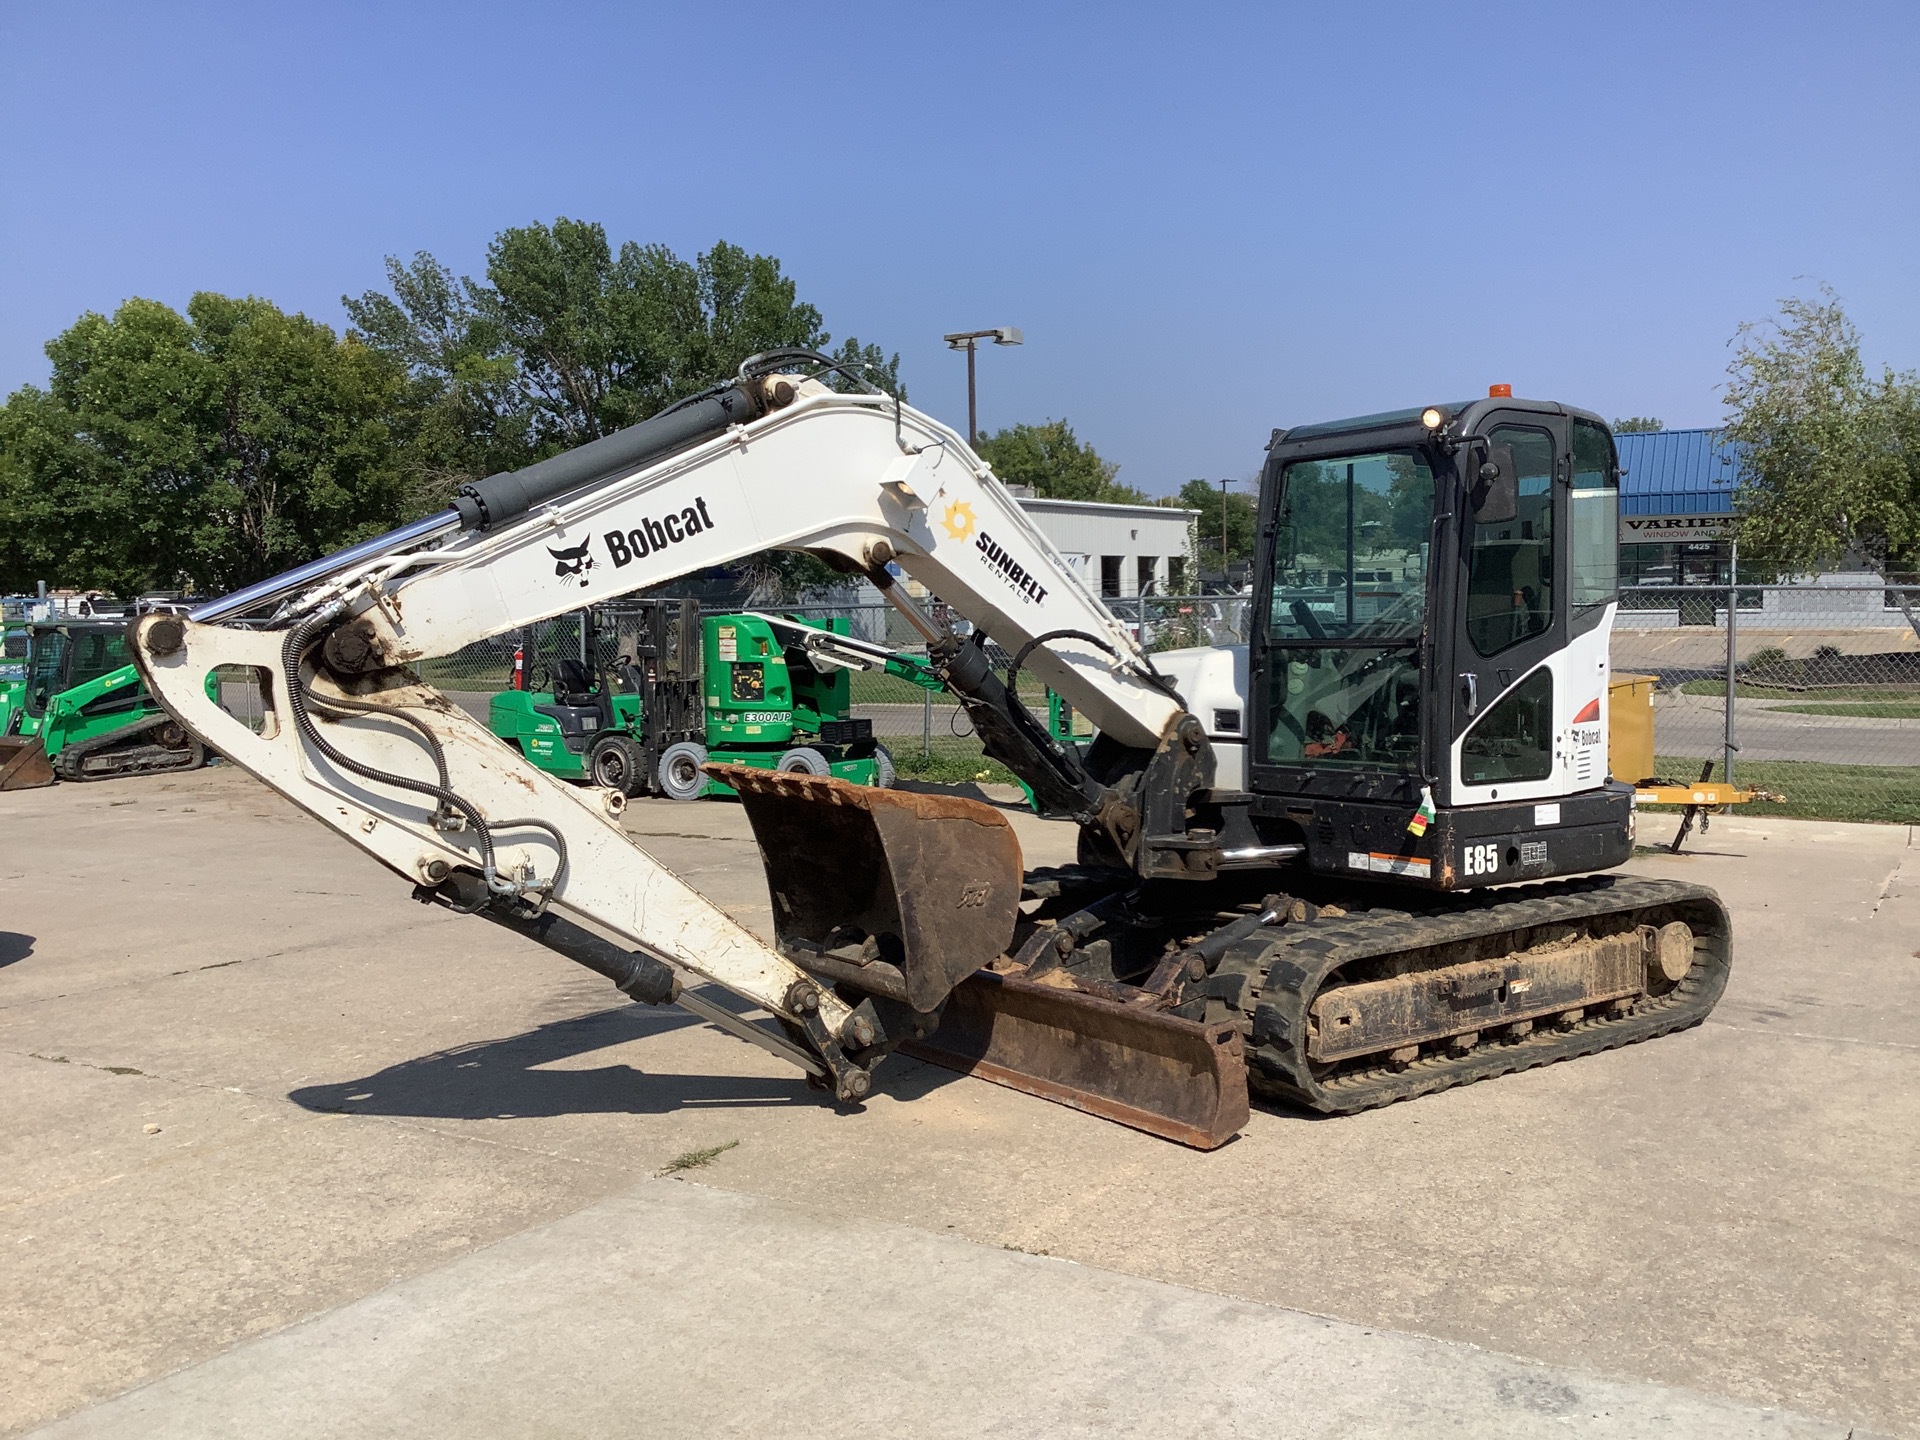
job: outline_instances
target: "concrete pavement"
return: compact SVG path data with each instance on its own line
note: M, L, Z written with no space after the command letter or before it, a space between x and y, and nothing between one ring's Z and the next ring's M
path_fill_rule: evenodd
M490 928L411 904L402 884L231 769L24 793L0 799L0 1075L13 1102L0 1119L0 1430L81 1411L69 1434L130 1422L216 1429L272 1389L309 1394L328 1354L429 1412L502 1416L492 1434L595 1433L517 1409L519 1395L628 1396L705 1394L708 1412L758 1425L770 1407L683 1346L737 1335L744 1365L859 1377L883 1417L895 1350L958 1382L916 1413L993 1421L993 1396L1045 1398L1008 1377L1036 1364L1049 1393L1116 1395L1129 1422L1183 1434L1225 1429L1203 1392L1278 1431L1344 1392L1313 1365L1344 1362L1371 1406L1340 1434L1396 1433L1398 1399L1363 1380L1375 1371L1466 1433L1504 1433L1483 1349L1543 1365L1577 1396L1557 1424L1599 1425L1575 1412L1610 1375L1722 1409L1717 1434L1766 1405L1891 1433L1920 1433L1920 1259L1920 996L1913 838L1906 829L1722 818L1693 853L1634 866L1718 886L1736 913L1735 980L1711 1021L1684 1035L1335 1122L1261 1110L1233 1146L1203 1156L921 1064L889 1064L882 1094L857 1115L824 1107L783 1064L682 1015L616 1003L598 978ZM629 830L751 926L766 928L766 893L738 806L636 804ZM657 1196L705 1193L648 1180L681 1153L731 1143L700 1181L768 1204L655 1224ZM705 1310L591 1238L648 1226L633 1243L694 1268ZM1076 1322L1113 1313L1102 1344L1064 1345L1014 1323L1025 1312ZM1386 1361L1343 1328L1309 1344L1288 1311L1327 1316L1415 1348ZM872 1300L838 1256L889 1255L885 1295L925 1294L920 1310ZM1016 815L1030 864L1065 859L1070 831ZM1004 1289L1017 1344L951 1318ZM651 1315L675 1320L658 1370L696 1379L622 1388L649 1370ZM384 1369L387 1342L327 1347L405 1332L424 1358L410 1374ZM523 1291L558 1297L542 1325L515 1319L513 1274ZM135 1410L83 1407L178 1371ZM1150 1356L1158 1390L1118 1374L1107 1354ZM379 1432L387 1414L343 1392L325 1402ZM791 1245L807 1281L756 1278ZM809 1419L828 1434L843 1414L807 1389ZM635 1309L580 1276L627 1275ZM1194 1318L1168 1341L1155 1316ZM1002 1246L1077 1261L1043 1265Z
M1293 1440L1470 1435L1479 1440L1529 1440L1549 1431L1625 1440L1848 1440L1852 1427L1728 1402L1675 1388L1614 1380L929 1234L857 1213L823 1218L761 1198L657 1180L35 1432L36 1440L315 1440L376 1435L401 1440L475 1436L980 1436L1286 1436Z

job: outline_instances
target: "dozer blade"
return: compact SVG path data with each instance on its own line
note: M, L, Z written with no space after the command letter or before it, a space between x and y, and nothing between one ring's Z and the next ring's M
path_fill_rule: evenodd
M1024 877L1019 841L1004 815L990 806L969 800L857 786L843 780L729 765L710 765L707 772L736 791L745 807L766 867L779 946L805 967L808 952L841 947L852 930L878 941L873 965L878 993L893 991L916 1011L929 1014L970 974L999 956L1011 940Z
M1201 1149L1212 1149L1232 1138L1249 1119L1249 1097L1241 1037L1232 1022L1211 1026L1010 975L981 972L966 981L950 996L934 1035L901 1047L914 1056Z
M926 1039L901 1045L904 1053L1198 1148L1211 1149L1231 1138L1248 1119L1248 1094L1241 1038L1232 1023L1210 1026L984 967L1005 966L1024 876L1018 839L1003 813L977 801L855 786L841 780L714 764L707 771L740 794L766 865L780 948L816 975L901 1000L923 1015L940 1010L939 1026Z
M55 775L40 737L15 737L0 737L0 793L46 786L54 783Z

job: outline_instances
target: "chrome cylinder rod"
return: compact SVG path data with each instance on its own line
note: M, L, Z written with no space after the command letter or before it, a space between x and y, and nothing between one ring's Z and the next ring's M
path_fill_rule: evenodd
M188 617L198 624L236 616L299 591L351 568L462 528L459 512L452 508L313 561L191 610Z

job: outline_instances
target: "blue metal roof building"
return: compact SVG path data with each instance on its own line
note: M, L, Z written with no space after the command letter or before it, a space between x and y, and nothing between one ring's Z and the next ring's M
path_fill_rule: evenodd
M1723 440L1718 430L1696 429L1620 434L1615 437L1620 463L1626 472L1621 483L1621 513L1626 516L1642 516L1731 514L1741 475L1737 449Z

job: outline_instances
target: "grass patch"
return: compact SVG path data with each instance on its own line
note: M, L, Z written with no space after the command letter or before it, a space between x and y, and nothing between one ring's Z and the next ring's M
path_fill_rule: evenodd
M1920 766L1867 766L1805 761L1735 761L1735 781L1744 788L1761 788L1786 796L1783 803L1756 801L1735 808L1735 812L1765 818L1803 818L1855 822L1920 824ZM1699 758L1658 757L1656 764L1659 775L1687 783L1698 777L1704 760ZM1650 812L1671 811L1682 807L1643 805Z
M1920 701L1858 701L1854 702L1794 704L1769 707L1769 713L1782 713L1869 718L1920 719Z
M923 755L915 742L912 747L892 751L896 770L902 777L932 783L958 784L971 782L1009 784L1018 783L1013 774L997 761L990 760L977 750L968 753L956 754L936 748L931 755Z
M849 675L851 700L854 705L871 704L904 704L923 705L929 692L917 685L885 673L868 671L854 671ZM933 699L936 707L953 703L948 697L937 695Z
M738 1146L741 1142L736 1139L718 1145L682 1153L656 1173L661 1177L705 1167L722 1154Z
M439 688L472 691L497 691L510 688L511 670L510 657L486 663L476 663L470 658L463 659L460 652L450 656L430 657L418 662L414 667L423 680Z
M851 701L854 705L897 704L924 705L930 693L934 709L952 708L957 702L954 696L943 691L929 692L920 686L894 676L875 671L854 671L849 676ZM1046 703L1046 688L1028 671L1022 671L1018 679L1019 698L1037 713L1044 714Z
M1811 692L1807 688L1792 688L1736 681L1735 698L1806 700L1812 692L1824 700L1906 701L1920 702L1920 689L1908 686L1822 686ZM1679 688L1682 694L1720 697L1726 693L1725 681L1718 679L1696 679L1682 684Z

